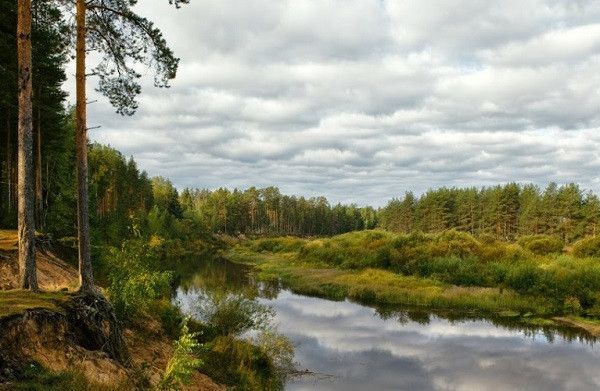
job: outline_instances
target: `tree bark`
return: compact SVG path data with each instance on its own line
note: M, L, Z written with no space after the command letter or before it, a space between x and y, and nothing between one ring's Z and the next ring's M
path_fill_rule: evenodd
M94 291L93 272L91 260L89 217L88 172L87 145L86 80L86 4L85 0L77 0L76 6L77 10L76 18L77 28L76 57L76 158L77 176L78 238L79 258L80 292L89 292Z
M18 89L19 112L18 129L18 212L19 260L20 280L22 288L38 291L35 254L35 226L34 215L35 209L34 200L33 141L32 106L32 55L31 32L31 0L18 0L18 9L17 38L18 66L18 78L19 82Z
M43 196L42 173L42 135L41 116L39 106L37 109L37 115L36 134L37 138L36 143L36 157L35 174L36 216L37 225L41 231L43 228Z

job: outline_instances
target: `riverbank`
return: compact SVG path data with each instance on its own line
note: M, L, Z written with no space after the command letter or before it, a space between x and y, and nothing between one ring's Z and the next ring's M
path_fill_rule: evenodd
M335 301L296 293L278 283L266 283L257 279L252 266L234 263L222 258L210 259L177 293L177 299L187 313L189 306L216 289L226 290L231 297L247 297L271 308L274 315L273 321L279 333L286 336L295 347L296 375L288 379L286 389L352 390L375 389L420 389L440 379L440 375L455 374L452 378L443 378L446 388L494 389L499 388L542 390L567 388L576 382L591 378L599 363L597 339L576 328L564 326L547 319L526 324L507 315L501 318L485 316L456 310L435 310L405 306L365 305L352 300ZM561 384L539 383L539 377L560 379ZM578 383L576 388L589 389L591 385Z
M81 338L81 323L70 318L76 295L78 271L49 251L37 251L38 265L38 277L43 293L35 293L17 289L17 261L15 244L17 240L15 231L0 231L0 330L0 389L11 389L114 390L147 389L161 380L166 367L174 352L173 340L157 315L143 314L125 326L122 334L129 356L128 363L120 362L103 351L103 347L93 346L92 335ZM191 384L183 389L216 391L225 389L196 370L192 375Z
M575 258L566 254L537 255L517 244L484 241L466 234L453 232L440 235L397 235L382 231L366 231L347 234L327 239L272 238L240 241L223 253L230 261L252 265L259 279L266 281L280 281L286 287L297 293L337 300L348 298L364 304L407 306L428 309L457 311L499 318L503 317L534 325L561 324L580 328L595 336L600 336L594 315L597 307L595 301L598 291L590 277L596 274L595 260ZM548 294L550 286L554 294Z

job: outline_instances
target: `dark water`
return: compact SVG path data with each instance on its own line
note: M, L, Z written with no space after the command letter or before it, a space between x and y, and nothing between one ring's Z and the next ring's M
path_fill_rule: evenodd
M591 337L569 329L535 329L484 319L468 319L454 316L392 309L376 309L347 301L339 302L303 296L275 286L265 286L254 282L245 269L222 261L209 262L191 279L178 288L177 297L183 309L188 310L200 292L226 286L233 291L254 297L274 308L279 331L287 336L296 345L296 359L299 367L309 369L314 374L291 379L287 385L288 390L600 390L600 349Z

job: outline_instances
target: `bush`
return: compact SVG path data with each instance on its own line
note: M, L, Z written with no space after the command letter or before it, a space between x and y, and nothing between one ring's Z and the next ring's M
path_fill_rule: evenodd
M456 285L469 286L489 286L492 278L488 278L487 271L483 264L480 263L477 258L472 257L464 259L454 256L449 257L435 258L431 260L424 261L419 264L419 275L426 277L433 277L441 281Z
M596 318L600 318L600 294L596 294L592 301L592 303L590 307L585 311L585 314L589 317Z
M263 252L263 251L270 252L287 252L298 251L306 241L301 239L290 237L283 237L281 238L271 238L259 239L253 242L252 245L254 251Z
M217 335L232 336L238 336L250 330L264 330L268 328L274 313L273 309L241 295L224 293L211 293L200 297L195 313L197 318L211 327Z
M239 340L231 336L221 336L203 346L203 363L201 370L217 382L229 386L234 390L254 391L271 390L282 390L284 385L278 371L269 355L260 347L244 340Z
M290 342L284 337L274 332L271 322L274 313L271 308L241 295L216 292L206 294L200 298L195 309L196 321L190 323L198 339L202 341L203 372L218 382L230 386L237 390L276 390L283 389L286 377L292 372L294 349ZM254 336L248 340L239 339L243 337Z
M600 236L594 236L585 238L578 241L573 244L573 254L577 257L600 257Z
M563 309L565 314L575 315L579 315L582 311L582 307L579 301L576 297L567 297L564 302Z
M467 257L479 254L480 252L481 244L471 235L465 232L461 232L456 230L449 230L433 237L429 245L429 254L432 256L448 256Z
M381 249L388 245L395 235L384 231L357 231L329 238L313 240L306 243L302 246L299 252L299 258L304 261L329 265L349 269L359 269L378 266L382 263L379 253Z
M156 263L156 259L151 252L146 244L140 240L125 241L120 250L112 249L104 261L109 274L109 280L108 295L115 309L117 316L122 320L127 320L142 312L146 312L155 301L162 297L168 297L170 287L171 273L153 271L153 267Z
M181 312L180 308L174 305L170 301L164 300L157 303L154 310L156 314L157 313L162 325L163 329L167 335L173 339L179 338L183 322L184 324L185 319Z
M263 352L269 356L273 370L269 372L273 373L277 383L283 385L285 381L295 370L294 361L294 347L287 337L269 330L266 330L258 335L258 337L253 340L254 344L260 348Z
M518 244L525 249L530 251L535 254L540 255L547 255L553 253L558 253L562 252L564 246L563 242L559 237L547 235L528 235L528 236L519 237Z
M159 390L179 390L185 385L189 385L192 373L202 365L202 361L195 357L194 354L200 346L196 340L197 335L190 332L187 325L187 321L183 322L179 339L174 344L174 353L168 363L162 378L158 386Z
M533 293L538 283L540 271L536 265L528 263L523 263L521 264L515 265L507 272L505 284L509 287L520 293Z
M385 266L400 272L407 274L416 273L416 266L419 262L428 258L427 244L431 241L430 236L417 232L406 235L399 235L395 238L386 246L380 249L378 259L379 265Z

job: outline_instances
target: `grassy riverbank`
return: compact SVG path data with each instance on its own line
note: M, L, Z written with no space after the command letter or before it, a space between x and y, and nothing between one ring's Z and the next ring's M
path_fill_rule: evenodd
M289 288L299 293L335 299L350 298L364 303L414 306L435 309L449 309L481 313L487 315L521 317L525 319L558 317L567 318L573 324L592 321L600 315L600 261L585 255L593 253L594 240L574 244L575 251L565 251L558 238L538 236L521 238L518 243L507 243L454 231L433 235L416 234L403 235L382 231L362 231L321 239L273 238L250 240L236 243L225 254L230 260L255 265L262 280L280 280Z

